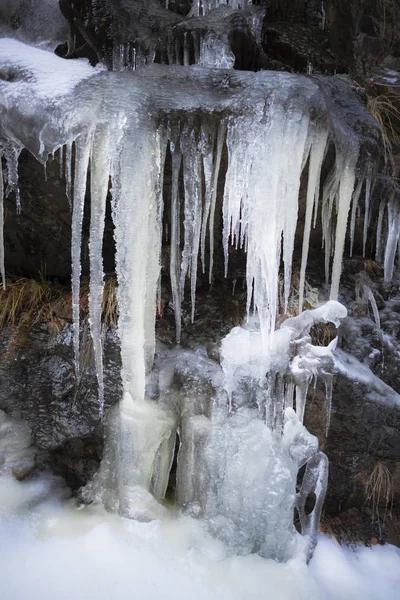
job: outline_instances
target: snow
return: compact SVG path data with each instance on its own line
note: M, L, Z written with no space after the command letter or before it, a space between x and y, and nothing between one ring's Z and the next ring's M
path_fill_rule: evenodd
M16 100L24 93L30 94L33 90L39 98L48 100L67 95L79 82L100 72L104 68L100 67L93 68L86 59L72 60L66 60L46 51L26 45L12 38L0 38L0 63L5 70L9 69L12 77L16 79L18 85L8 86L7 97ZM13 94L13 86L15 89Z
M399 568L400 550L393 546L387 545L370 548L357 546L352 548L342 547L327 537L320 535L316 552L310 566L310 572L318 584L324 587L324 599L329 600L348 600L348 598L368 600L382 599L397 600L400 596L400 572Z
M326 536L321 536L314 556L309 567L299 555L284 564L253 555L228 557L224 544L211 538L203 528L200 521L171 512L167 519L145 523L118 518L97 507L88 507L79 511L73 500L65 500L65 493L55 479L43 475L41 479L21 483L3 476L0 480L0 571L3 600L51 600L55 597L61 600L84 597L88 600L126 600L134 596L143 600L192 598L196 600L259 600L263 599L282 600L398 600L400 596L400 550L392 546L360 547L350 548L340 547Z

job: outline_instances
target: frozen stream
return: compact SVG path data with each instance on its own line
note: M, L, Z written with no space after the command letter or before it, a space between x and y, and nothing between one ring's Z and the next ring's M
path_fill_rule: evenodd
M400 550L392 546L360 548L356 551L340 547L322 535L309 568L301 558L294 558L284 564L251 555L243 557L228 557L224 546L206 533L200 521L171 512L168 518L145 523L124 519L108 513L96 506L78 510L74 501L63 499L63 489L55 478L46 477L23 484L4 476L0 480L0 552L1 600L61 600L68 599L103 600L201 599L214 600L252 599L287 600L296 599L375 600L379 599L394 600L400 598Z

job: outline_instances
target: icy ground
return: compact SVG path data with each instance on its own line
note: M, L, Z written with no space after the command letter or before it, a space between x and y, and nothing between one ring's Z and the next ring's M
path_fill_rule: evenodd
M0 480L0 571L2 600L53 600L74 599L97 600L154 599L232 600L236 599L301 600L395 600L400 599L400 550L392 546L351 549L340 547L323 535L309 567L298 557L284 564L253 555L227 558L224 546L206 533L199 522L171 511L169 518L148 523L126 520L93 507L78 510L74 501L63 499L63 490L54 478L46 477L23 484L4 476Z

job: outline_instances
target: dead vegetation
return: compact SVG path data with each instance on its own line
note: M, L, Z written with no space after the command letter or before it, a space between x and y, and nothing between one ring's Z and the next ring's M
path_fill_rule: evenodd
M399 144L400 140L400 110L398 106L399 102L399 95L391 91L387 91L368 99L367 105L368 109L380 126L384 157L386 167L393 173L394 169L393 148L393 144Z
M26 328L30 328L39 323L47 323L50 334L55 335L68 323L72 321L72 310L71 289L65 286L55 285L44 277L41 277L37 280L19 277L21 278L7 278L6 290L0 290L0 333L5 327L10 327L16 332ZM103 324L107 328L113 328L117 326L118 311L116 290L117 292L117 285L115 277L111 276L106 278L103 298L102 317ZM82 322L87 321L89 305L88 299L89 289L88 279L83 279L81 285L80 302Z
M365 484L365 505L369 506L372 512L372 519L379 519L381 516L385 521L386 516L391 514L391 512L393 505L393 477L390 471L386 465L377 460ZM383 509L383 515L379 514Z

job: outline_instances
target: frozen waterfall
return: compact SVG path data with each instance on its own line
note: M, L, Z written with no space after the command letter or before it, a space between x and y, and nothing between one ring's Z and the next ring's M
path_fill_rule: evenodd
M79 302L82 224L87 175L90 169L90 322L98 380L100 414L104 408L101 320L103 286L102 243L107 195L110 189L115 230L123 399L107 416L106 453L98 473L82 494L128 516L145 520L160 517L175 448L178 442L177 499L183 508L205 519L211 530L238 553L256 552L284 561L292 555L296 541L292 508L298 510L303 533L310 536L309 548L312 552L327 483L327 460L316 440L302 425L308 386L320 376L327 388L327 424L330 412L334 341L326 347L312 345L309 330L315 322L333 322L337 327L347 311L337 301L349 212L356 206L363 186L370 193L370 158L377 148L378 126L359 103L346 79L304 76L264 71L256 73L233 71L230 53L218 50L221 39L210 36L202 42L197 61L203 66L151 65L129 72L111 72L91 67L84 61L67 60L10 39L0 39L0 149L6 164L7 185L0 195L14 191L18 201L18 156L25 147L43 163L58 150L65 161L66 191L72 203L72 270L75 366L79 378ZM247 325L233 329L221 343L222 368L202 355L173 349L156 365L158 395L150 394L146 385L154 364L156 303L159 278L165 190L163 179L167 152L171 155L172 170L169 203L171 210L170 274L178 342L181 330L181 305L189 287L194 318L198 263L212 275L218 180L223 179L223 248L228 272L230 244L247 253ZM288 308L302 175L307 180L306 209L301 268L299 308L301 313L311 227L320 217L331 299L326 305L288 319L277 329L279 270L284 261L284 313ZM173 391L174 372L181 368L192 374L201 368L211 381L207 409L192 390L184 400ZM388 271L393 272L393 250L398 242L397 212L390 205ZM197 2L192 10L199 16L221 2ZM351 116L355 111L369 137L354 129ZM316 496L315 508L307 515L304 505L312 492ZM296 489L298 471L307 466L300 490ZM1 274L4 280L4 249L0 243Z

